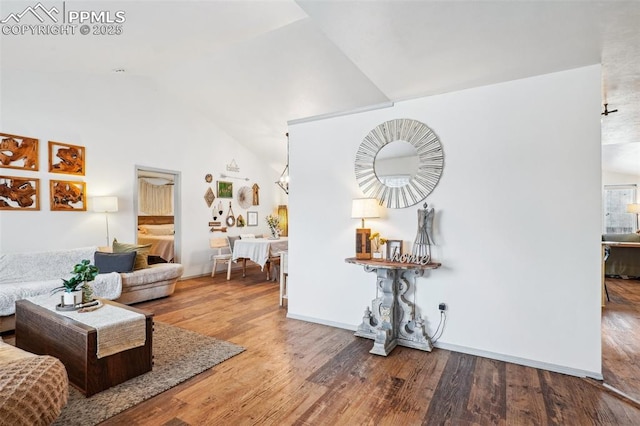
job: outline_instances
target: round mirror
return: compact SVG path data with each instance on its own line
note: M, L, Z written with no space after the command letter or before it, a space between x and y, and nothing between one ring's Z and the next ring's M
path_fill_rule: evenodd
M229 216L226 218L226 222L227 226L232 227L234 226L236 221L234 217L235 216Z
M361 189L367 198L376 198L381 204L389 208L403 208L412 206L420 202L432 192L440 179L444 163L444 156L439 139L429 127L418 121L410 119L396 119L382 123L372 130L363 140L356 154L355 167L356 178ZM404 166L397 166L391 167L392 163L404 164Z
M415 147L407 141L397 140L387 144L380 149L375 157L374 166L375 173L379 181L387 187L396 188L405 186L417 175L419 164L419 158L418 153Z

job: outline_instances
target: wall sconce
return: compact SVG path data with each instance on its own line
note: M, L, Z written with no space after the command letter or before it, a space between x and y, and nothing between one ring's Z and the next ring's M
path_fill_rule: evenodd
M287 194L289 190L289 134L287 131L286 135L287 139L287 162L285 167L279 178L275 183Z
M113 196L106 196L102 197L94 197L92 201L93 201L93 206L92 210L95 212L105 213L106 227L106 234L107 246L110 246L108 214L109 213L118 211L118 201L117 197Z
M379 218L379 205L377 200L373 198L361 198L352 200L352 210L351 217L354 218L361 219L361 228L356 228L356 259L371 259L372 254L370 237L371 235L371 230L365 227L365 219L370 218Z

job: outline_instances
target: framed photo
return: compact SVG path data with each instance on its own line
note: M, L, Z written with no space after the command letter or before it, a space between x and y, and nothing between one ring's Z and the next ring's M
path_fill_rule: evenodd
M0 176L0 210L31 210L35 211L40 210L39 201L39 179L23 177L4 176Z
M252 211L248 211L247 214L247 226L258 226L258 212Z
M38 154L38 139L15 135L10 134L0 133L0 167L26 170L39 171Z
M387 240L387 251L386 256L388 261L393 261L393 256L397 254L398 256L402 255L402 251L403 241L401 240Z
M232 182L222 181L217 181L217 188L218 198L233 198L233 184Z
M50 201L51 211L86 211L86 186L85 182L73 181L68 181L50 180Z
M85 176L85 147L52 141L48 141L49 155L49 172Z

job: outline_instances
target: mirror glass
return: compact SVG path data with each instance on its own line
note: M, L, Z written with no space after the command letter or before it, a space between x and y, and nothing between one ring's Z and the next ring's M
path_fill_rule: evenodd
M377 199L380 204L388 208L404 208L412 206L423 200L431 193L439 181L444 165L444 154L438 137L428 126L418 121L410 119L396 119L382 123L369 132L362 141L357 152L354 167L356 179L365 197Z
M375 173L378 178L385 186L395 188L402 187L408 184L417 174L419 163L419 157L416 148L408 142L403 140L398 140L389 143L381 148L376 155L374 165Z

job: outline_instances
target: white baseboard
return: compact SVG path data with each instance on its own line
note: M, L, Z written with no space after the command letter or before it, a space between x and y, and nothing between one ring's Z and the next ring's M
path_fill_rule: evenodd
M436 343L434 346L438 348L472 355L511 363L535 368L569 375L583 378L587 377L599 380L603 380L602 374L600 373L573 368L549 363L492 352L446 343Z
M604 380L601 373L572 368L539 361L486 351L457 345L438 342L434 347L455 352L468 354L530 367L578 377L587 377L599 380ZM305 316L287 313L287 318L299 320L353 331L357 330L357 326L314 318Z
M287 318L305 321L305 322L309 322L339 328L353 331L357 331L357 326L353 326L353 325L324 320L295 314L287 313Z

